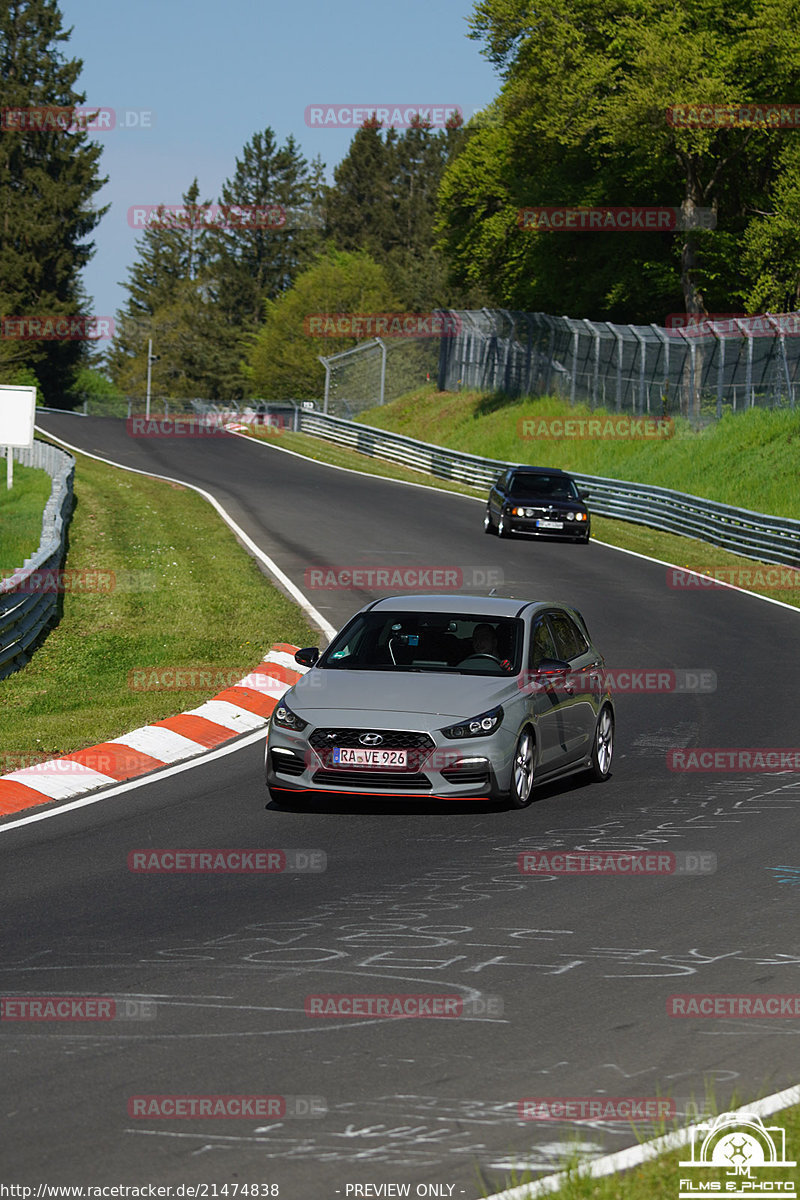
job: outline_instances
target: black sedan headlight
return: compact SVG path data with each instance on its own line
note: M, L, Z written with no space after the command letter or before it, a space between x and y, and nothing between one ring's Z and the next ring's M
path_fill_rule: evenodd
M502 706L498 706L494 708L465 721L452 725L441 730L442 735L449 739L454 739L472 738L490 735L498 729L503 719L504 713Z
M294 732L301 732L307 727L308 723L297 716L283 701L281 700L273 711L272 720L278 727L288 729Z

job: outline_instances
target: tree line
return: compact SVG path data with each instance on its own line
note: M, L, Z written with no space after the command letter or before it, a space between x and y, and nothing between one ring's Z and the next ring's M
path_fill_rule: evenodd
M365 121L327 185L322 161L307 161L293 136L280 145L270 126L251 135L213 204L190 178L179 205L150 213L137 244L113 341L102 361L88 342L0 338L1 381L36 381L50 402L71 405L92 388L142 395L146 383L148 338L154 342L153 394L215 400L319 396L323 376L316 356L351 347L357 338L309 338L305 319L317 312L424 312L443 307L495 306L622 322L662 324L669 313L793 311L800 301L800 102L800 0L653 1L645 8L632 0L511 0L476 0L468 30L498 71L499 93L484 111L465 125L457 117L437 131L420 118L403 132ZM0 131L0 300L4 316L89 313L80 274L93 254L92 234L106 210L91 203L102 184L99 146L81 130L26 133L5 120ZM5 113L37 104L70 108L86 102L77 84L83 64L64 55L67 39L56 0L0 0L0 109ZM546 228L521 221L522 211L552 208L671 207L684 218L681 229ZM250 219L267 210L280 215L273 222Z

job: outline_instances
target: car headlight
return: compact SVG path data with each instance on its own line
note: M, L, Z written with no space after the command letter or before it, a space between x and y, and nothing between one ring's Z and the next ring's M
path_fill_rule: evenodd
M295 732L300 732L306 728L308 723L299 718L284 702L280 701L273 711L272 720L277 726L291 730Z
M450 726L441 730L444 737L451 739L471 738L489 735L498 729L503 719L504 713L502 706L498 706L468 720Z

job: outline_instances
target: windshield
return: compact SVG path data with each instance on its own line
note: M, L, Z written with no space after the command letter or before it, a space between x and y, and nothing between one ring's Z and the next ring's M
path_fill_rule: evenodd
M579 495L576 487L572 479L554 475L516 475L512 478L509 492L510 496L517 499L549 500L579 500Z
M336 637L320 659L319 666L328 669L435 672L494 675L507 677L519 673L523 635L523 622L517 618L503 618L450 613L373 611L359 614Z

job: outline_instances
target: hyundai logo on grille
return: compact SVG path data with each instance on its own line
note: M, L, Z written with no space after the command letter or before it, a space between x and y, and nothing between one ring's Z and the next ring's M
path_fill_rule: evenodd
M359 742L366 746L376 746L381 744L384 740L381 734L374 733L366 733L359 736Z

